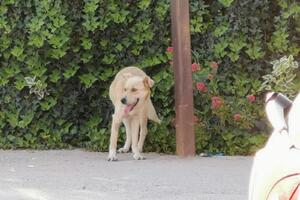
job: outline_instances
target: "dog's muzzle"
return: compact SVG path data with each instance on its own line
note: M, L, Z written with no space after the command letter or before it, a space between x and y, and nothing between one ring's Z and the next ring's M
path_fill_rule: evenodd
M124 112L125 112L125 116L126 115L130 114L128 113L131 112L138 103L139 101L139 100L138 98L134 104L125 104L126 106ZM126 97L125 99L126 103L127 103ZM122 100L120 101L124 104L122 101Z

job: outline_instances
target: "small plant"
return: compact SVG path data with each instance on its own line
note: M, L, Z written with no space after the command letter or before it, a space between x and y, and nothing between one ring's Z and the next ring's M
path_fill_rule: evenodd
M44 99L45 95L49 95L49 94L46 90L47 84L43 83L41 80L36 80L38 81L34 80L37 78L35 77L25 77L26 87L27 85L30 89L29 93L32 94L38 95L37 96L39 100Z
M263 76L263 77L264 83L263 81L261 88L258 90L262 91L265 90L269 91L273 91L282 93L290 97L294 97L297 91L297 87L295 83L296 74L295 72L297 68L298 70L298 62L294 61L294 57L291 55L288 57L284 56L278 60L276 60L270 63L273 65L273 69L271 73Z

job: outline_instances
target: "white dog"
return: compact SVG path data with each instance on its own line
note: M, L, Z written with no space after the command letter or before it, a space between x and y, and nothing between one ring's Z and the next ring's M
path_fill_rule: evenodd
M157 116L155 109L151 101L150 96L151 88L153 87L154 81L141 70L136 67L127 67L118 72L109 89L109 95L115 109L112 118L112 122L109 152L108 160L113 161L117 160L116 152L119 128L122 122L125 126L126 132L126 141L124 147L120 148L118 152L123 153L128 152L131 145L134 159L138 160L145 159L141 154L144 142L147 132L147 119L160 123L160 121Z
M300 200L300 194L299 189L300 183L300 93L298 95L293 103L281 94L271 93L267 95L266 112L269 119L274 128L274 130L265 147L256 153L251 173L249 189L249 200Z

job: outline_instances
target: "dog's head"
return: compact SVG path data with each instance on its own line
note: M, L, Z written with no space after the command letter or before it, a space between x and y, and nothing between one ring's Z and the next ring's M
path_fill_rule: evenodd
M125 83L123 87L122 95L120 100L121 102L125 107L125 114L127 115L132 111L136 110L143 105L146 99L150 98L150 90L153 86L154 82L149 76L142 77L138 76L134 76L128 73L123 75L126 80Z

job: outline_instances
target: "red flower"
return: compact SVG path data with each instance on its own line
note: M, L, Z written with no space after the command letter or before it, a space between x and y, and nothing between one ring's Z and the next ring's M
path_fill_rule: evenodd
M253 95L248 95L247 98L250 103L253 103L256 99L257 98Z
M215 96L211 98L212 104L212 109L217 109L221 107L222 105L222 99L220 97L216 96Z
M173 52L173 47L168 47L167 50L168 53L172 54Z
M203 92L207 92L207 90L208 90L206 85L204 84L206 83L201 82L197 82L196 85L197 90L199 90Z
M192 72L197 72L195 71L199 70L199 64L195 63L193 63L192 66Z
M214 61L210 62L210 67L213 69L217 69L218 67L218 63Z
M241 115L237 113L236 115L235 113L233 117L235 121L240 121L241 119Z
M209 80L213 80L214 76L213 74L208 74L208 78Z

